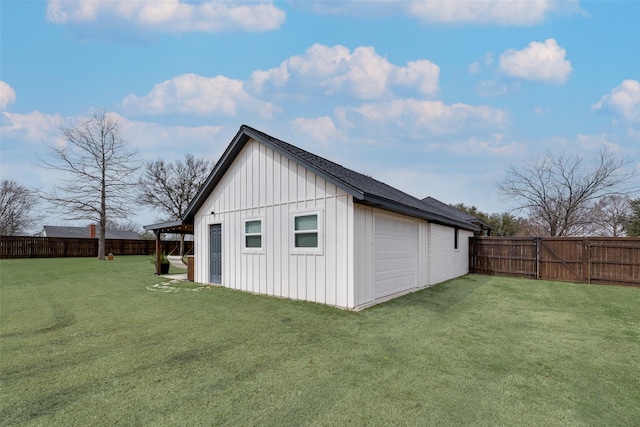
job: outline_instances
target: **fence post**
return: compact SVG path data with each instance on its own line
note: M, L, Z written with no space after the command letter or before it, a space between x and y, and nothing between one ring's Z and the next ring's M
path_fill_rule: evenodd
M586 281L589 285L591 282L591 255L590 250L591 246L590 241L587 237L583 241L583 270L586 276Z
M541 262L541 254L542 238L538 237L534 239L535 243L535 258L536 268L535 266L536 274L536 280L540 280L541 278L540 266Z

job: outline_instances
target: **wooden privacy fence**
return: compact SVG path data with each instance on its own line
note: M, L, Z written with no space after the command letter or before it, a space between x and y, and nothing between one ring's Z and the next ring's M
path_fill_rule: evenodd
M640 286L640 238L560 238L556 237L534 238L488 237L471 237L470 242L470 272L474 273L502 275L545 280L610 284L630 286Z
M98 239L84 238L60 238L17 236L0 236L0 259L13 258L42 258L65 257L97 257L98 249ZM106 239L105 244L106 253L110 252L116 255L149 255L155 252L155 240L138 240ZM178 254L180 242L176 240L166 241L161 241L162 252ZM192 253L193 241L185 241L185 253Z

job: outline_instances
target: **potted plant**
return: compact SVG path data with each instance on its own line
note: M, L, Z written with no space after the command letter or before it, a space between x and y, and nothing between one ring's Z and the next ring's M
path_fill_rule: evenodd
M107 256L108 260L110 260L110 261L114 259L114 256L112 252L110 252Z
M169 273L170 263L169 259L168 259L166 254L163 251L160 255L160 274L167 274ZM154 264L154 266L155 266L158 260L156 253L154 253L149 258L150 262Z

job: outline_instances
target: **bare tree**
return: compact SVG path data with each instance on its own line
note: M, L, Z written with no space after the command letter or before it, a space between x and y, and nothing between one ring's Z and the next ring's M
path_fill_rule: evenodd
M100 110L74 127L68 128L61 127L61 133L65 144L58 146L48 146L50 156L49 160L43 160L43 167L62 172L63 176L58 186L42 192L42 197L64 213L64 220L89 220L100 225L98 252L98 259L105 260L105 234L107 221L119 218L130 218L135 202L131 189L135 182L133 176L139 166L136 153L128 148L126 141L122 138L117 118L108 114L104 110Z
M631 209L631 200L628 196L610 195L601 198L593 207L591 213L593 220L593 230L591 234L605 236L619 237L624 235L624 230L625 220L630 213Z
M514 236L521 237L535 237L542 236L547 234L544 228L540 226L537 222L533 221L529 218L525 218L521 220L520 226L516 235Z
M635 180L636 172L632 167L631 159L615 156L604 148L596 157L592 164L587 164L582 156L577 155L573 156L562 154L557 157L551 154L541 157L535 156L522 170L512 167L508 171L505 179L498 184L498 190L505 200L516 200L519 204L516 209L524 211L534 228L541 227L548 236L572 236L585 234L592 223L591 212L592 207L601 197L617 195L624 196L639 188Z
M141 230L140 225L134 222L126 220L121 221L117 221L108 219L106 224L107 230L114 231L132 231L140 234Z
M31 190L15 181L9 180L3 180L0 184L0 235L19 235L27 232L35 226L39 218L34 212L38 201L34 194Z
M140 196L140 202L160 210L163 215L163 221L178 220L182 218L191 202L206 179L213 166L211 162L186 154L184 161L167 162L163 159L152 162L146 162L143 175L139 180ZM184 235L181 233L180 255L184 255Z

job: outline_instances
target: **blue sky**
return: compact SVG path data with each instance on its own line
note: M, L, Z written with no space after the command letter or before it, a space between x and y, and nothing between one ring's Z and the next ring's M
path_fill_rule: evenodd
M535 154L565 151L590 157L604 147L637 160L640 156L640 2L636 1L378 1L206 2L160 1L1 1L0 107L2 111L0 176L31 187L46 187L56 178L36 164L46 152L46 144L59 144L59 125L68 126L100 107L118 116L125 139L147 160L181 158L185 152L216 161L243 123L392 185L419 198L431 196L447 203L466 203L489 213L509 210L514 202L499 199L494 187L511 165L521 165ZM155 222L158 212L145 211L131 219L140 224Z

